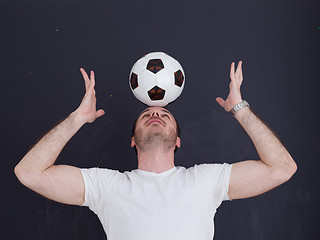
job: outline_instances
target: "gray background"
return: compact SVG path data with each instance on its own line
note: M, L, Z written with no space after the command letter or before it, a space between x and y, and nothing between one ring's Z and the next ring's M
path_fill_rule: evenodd
M254 198L224 202L215 216L215 240L272 239L318 239L319 233L319 182L318 178L320 149L318 103L319 82L320 26L319 2L315 0L270 1L262 0L149 1L111 0L74 1L1 0L0 5L1 33L1 122L0 126L2 155L0 165L2 188L0 196L0 239L106 239L105 234L97 217L87 208L63 205L44 198L22 186L13 174L13 168L36 141L60 121L77 108L84 94L84 85L79 68L84 67L87 71L94 70L96 75L97 107L105 109L106 115L92 123L85 125L67 145L56 163L85 167L97 166L126 171L137 167L136 155L130 145L132 123L145 106L133 97L128 84L128 77L131 67L140 56L150 52L163 51L179 60L185 70L186 78L185 88L180 98L168 107L179 121L182 132L182 148L176 153L176 165L188 167L201 163L232 163L247 159L259 159L251 141L233 116L222 109L215 101L216 96L227 97L229 81L229 69L232 61L243 61L244 80L242 86L242 95L251 105L252 109L275 131L298 164L298 171L290 181L269 192Z

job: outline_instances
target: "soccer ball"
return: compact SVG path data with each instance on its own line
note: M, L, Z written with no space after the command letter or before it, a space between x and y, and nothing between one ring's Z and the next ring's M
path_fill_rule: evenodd
M185 81L185 74L179 62L165 53L161 52L153 52L144 56L137 61L132 68L129 77L129 82L130 88L137 99L149 106L165 106L179 97L184 87Z

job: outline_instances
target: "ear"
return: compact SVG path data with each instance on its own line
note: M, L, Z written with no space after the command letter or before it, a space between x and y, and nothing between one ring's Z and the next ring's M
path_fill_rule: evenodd
M177 137L176 144L174 145L178 148L180 148L181 144L181 140L180 137Z
M131 140L131 147L134 147L135 145L134 137L132 137Z

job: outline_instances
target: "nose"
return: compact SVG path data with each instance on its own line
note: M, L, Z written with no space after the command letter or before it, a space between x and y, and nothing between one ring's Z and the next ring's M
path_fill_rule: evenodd
M159 114L155 109L151 114L152 117L156 116L159 117Z

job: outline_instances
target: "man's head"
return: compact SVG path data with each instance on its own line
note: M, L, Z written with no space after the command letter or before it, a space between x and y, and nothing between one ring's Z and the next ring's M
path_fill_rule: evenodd
M144 110L139 116L135 122L132 129L132 133L131 146L135 148L135 150L144 151L151 150L155 148L165 150L163 151L168 151L171 149L177 150L180 146L180 130L179 126L177 122L173 116L166 108L158 107L149 107Z

